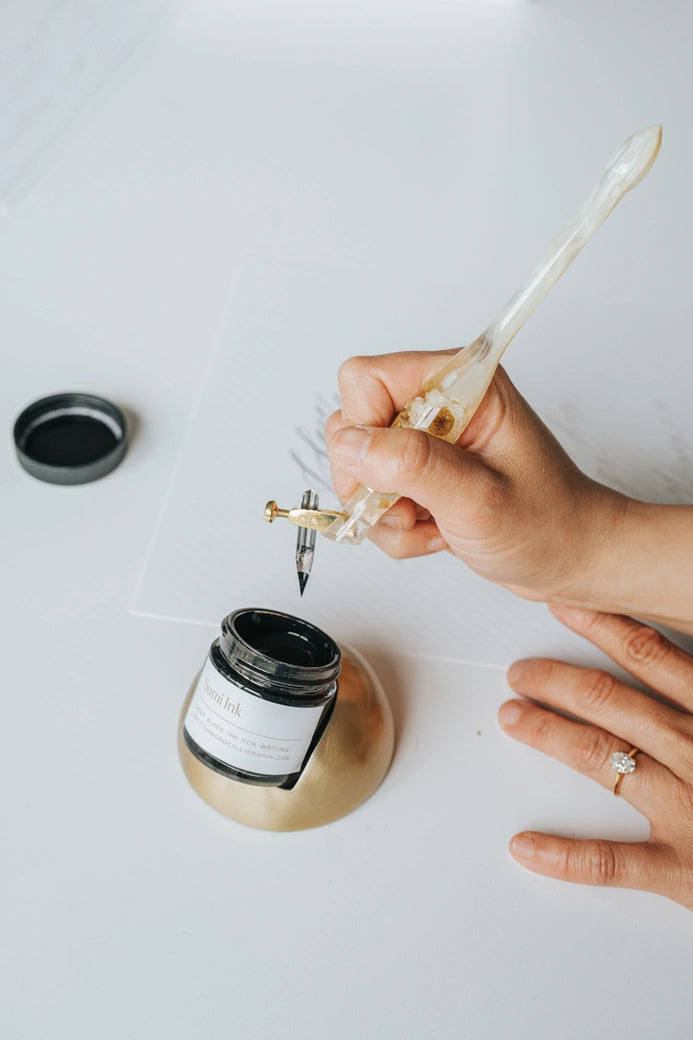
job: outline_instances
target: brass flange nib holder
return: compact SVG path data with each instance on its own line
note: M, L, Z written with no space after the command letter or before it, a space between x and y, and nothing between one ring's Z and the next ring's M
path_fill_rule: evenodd
M264 512L264 519L271 524L277 517L288 519L293 525L319 531L324 531L340 518L344 518L345 514L339 511L319 509L309 509L298 507L287 509L279 508L275 500L270 500L266 504Z

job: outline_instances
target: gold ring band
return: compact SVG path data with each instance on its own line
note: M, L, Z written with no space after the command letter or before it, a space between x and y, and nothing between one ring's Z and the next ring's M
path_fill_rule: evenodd
M633 772L636 764L634 760L640 749L634 747L626 753L615 753L611 757L610 763L617 771L617 776L614 785L613 792L614 796L620 796L620 788L624 775ZM632 760L632 765L624 765L626 759Z

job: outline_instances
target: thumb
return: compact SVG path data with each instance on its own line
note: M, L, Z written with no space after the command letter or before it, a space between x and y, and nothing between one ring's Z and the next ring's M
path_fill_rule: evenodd
M423 431L404 428L386 428L363 426L348 426L337 430L328 441L328 451L335 467L367 486L385 492L393 492L412 499L430 511L440 524L459 510L459 498L455 506L458 489L464 486L465 496L469 496L475 482L488 482L493 473L483 462L455 446Z

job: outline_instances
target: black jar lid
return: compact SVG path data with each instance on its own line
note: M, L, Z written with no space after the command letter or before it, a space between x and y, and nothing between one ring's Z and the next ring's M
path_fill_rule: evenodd
M42 481L65 485L86 483L103 477L117 467L124 456L127 448L126 422L123 413L111 402L88 393L62 393L37 400L23 410L14 424L14 439L18 460L25 470Z

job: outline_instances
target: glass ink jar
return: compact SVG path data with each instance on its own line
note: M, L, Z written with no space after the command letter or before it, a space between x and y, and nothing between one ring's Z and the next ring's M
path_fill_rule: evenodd
M335 642L313 624L276 610L239 609L222 620L220 637L213 642L189 703L182 727L182 742L199 761L219 774L248 784L293 789L328 724L337 699L337 681L341 664L341 651Z

